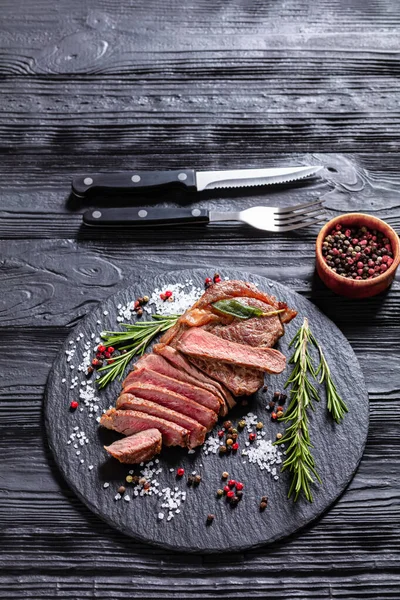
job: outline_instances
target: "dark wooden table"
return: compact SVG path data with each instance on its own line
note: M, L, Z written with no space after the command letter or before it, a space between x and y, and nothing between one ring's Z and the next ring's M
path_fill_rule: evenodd
M3 0L1 4L0 61L0 245L1 419L0 506L1 514L0 598L211 598L398 599L400 595L400 446L399 442L400 320L400 286L398 277L387 295L358 303L333 296L314 276L314 242L318 227L287 236L265 235L245 227L185 228L140 233L82 230L82 206L69 199L70 178L78 172L185 167L216 168L314 162L325 165L324 179L290 189L281 188L215 193L188 199L175 193L140 200L172 206L187 203L221 208L294 202L324 195L329 215L356 209L372 212L400 228L400 109L399 8L396 0L315 2L303 0L215 1L41 0ZM371 401L370 432L364 458L350 487L332 509L305 531L277 545L236 555L194 556L165 552L131 540L104 525L75 497L61 477L47 447L42 415L43 393L51 364L68 332L97 303L150 267L166 270L193 266L234 266L279 280L311 299L338 324L353 345L365 373ZM97 205L117 202L117 198L96 198ZM337 456L338 468L347 457Z

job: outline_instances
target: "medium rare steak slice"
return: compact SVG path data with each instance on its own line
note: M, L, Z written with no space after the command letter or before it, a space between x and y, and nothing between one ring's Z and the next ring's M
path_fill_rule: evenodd
M190 328L181 337L178 343L178 347L184 354L198 358L210 359L234 365L252 368L269 373L278 374L282 372L286 365L286 358L280 351L270 348L256 348L222 339L208 332L201 328Z
M165 407L188 416L198 422L209 430L213 427L217 420L217 415L214 411L203 406L184 396L164 388L150 384L143 383L134 381L124 389L124 394L132 394L139 397L161 405Z
M100 424L105 427L119 432L127 436L150 429L157 429L161 432L163 443L167 446L178 446L187 447L189 438L189 431L174 423L161 418L152 416L139 411L123 410L117 410L113 408L102 415L100 420Z
M208 376L195 366L182 354L170 346L161 343L155 345L153 349L154 352L162 356L178 369L182 372L185 372L195 379L197 380L199 386L209 390L209 385L217 391L218 396L224 399L231 409L235 406L236 402L227 388L224 387L217 381Z
M232 365L212 360L190 357L191 362L198 368L205 372L209 376L219 381L231 391L235 396L250 395L256 392L264 383L264 374L258 370L240 367L236 365Z
M159 404L140 398L128 393L123 393L118 399L116 405L116 409L133 410L143 412L154 416L159 417L177 424L186 429L190 432L189 441L189 447L193 448L204 443L206 433L207 429L197 421L185 415L165 407Z
M104 446L106 451L120 462L130 464L138 464L141 462L151 460L155 455L160 453L162 444L162 436L159 430L155 429L149 429L124 438L115 442L108 446Z
M217 397L221 401L220 414L222 416L226 415L228 408L223 393L210 383L206 383L194 377L182 369L177 368L160 355L152 353L143 356L135 363L134 368L145 367L164 375L203 388L207 390ZM201 374L205 381L206 379L205 375ZM174 353L176 351L171 348ZM193 366L192 370L196 370ZM184 357L183 360L187 360Z
M214 327L212 323L206 327L207 331L224 339L250 346L257 347L273 347L280 337L284 335L284 329L278 314L270 317L254 317L245 320L235 319L229 324L223 325L217 323ZM242 304L260 309L266 312L270 311L271 307L265 303L257 299L240 297L236 299Z
M158 386L187 397L200 404L218 413L220 409L220 398L203 388L198 387L180 380L169 377L152 370L145 367L140 367L131 371L123 383L124 391L129 391L125 388L134 382L147 383Z

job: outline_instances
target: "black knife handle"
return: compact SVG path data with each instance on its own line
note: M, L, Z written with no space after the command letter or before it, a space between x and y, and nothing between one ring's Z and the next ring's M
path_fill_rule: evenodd
M141 192L147 189L153 189L174 186L182 186L190 190L196 190L196 180L195 171L191 169L183 170L165 171L136 171L116 173L110 173L90 174L79 176L73 179L72 184L72 190L75 195L79 197L85 197L88 192L97 191Z
M124 226L129 227L158 226L165 226L182 224L209 223L209 212L205 209L174 208L134 207L116 208L94 209L87 211L83 214L83 223L88 226Z

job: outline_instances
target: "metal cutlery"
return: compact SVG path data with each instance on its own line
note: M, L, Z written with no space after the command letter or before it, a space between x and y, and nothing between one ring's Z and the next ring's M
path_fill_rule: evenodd
M72 190L75 196L83 198L90 192L97 191L142 192L146 190L175 186L180 186L192 191L199 191L220 188L230 188L267 185L288 183L313 176L322 170L323 166L299 166L297 167L253 169L228 170L220 171L196 171L192 169L184 169L172 171L135 171L116 173L88 174L74 178L72 182Z
M222 212L196 208L179 208L133 207L94 209L85 212L83 216L83 223L88 226L114 227L118 226L131 227L156 226L164 226L184 224L203 224L234 221L242 222L260 230L274 232L286 232L312 225L325 220L322 200L288 207L254 207L238 212Z

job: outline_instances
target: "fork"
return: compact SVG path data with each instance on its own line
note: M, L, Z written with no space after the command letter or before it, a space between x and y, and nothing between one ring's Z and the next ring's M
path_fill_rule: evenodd
M288 207L254 207L238 212L228 212L210 211L203 209L174 208L132 207L95 209L84 212L83 223L89 226L131 226L135 227L152 226L162 226L184 224L238 221L245 223L257 229L272 232L286 232L312 225L326 219L323 211L322 200Z

